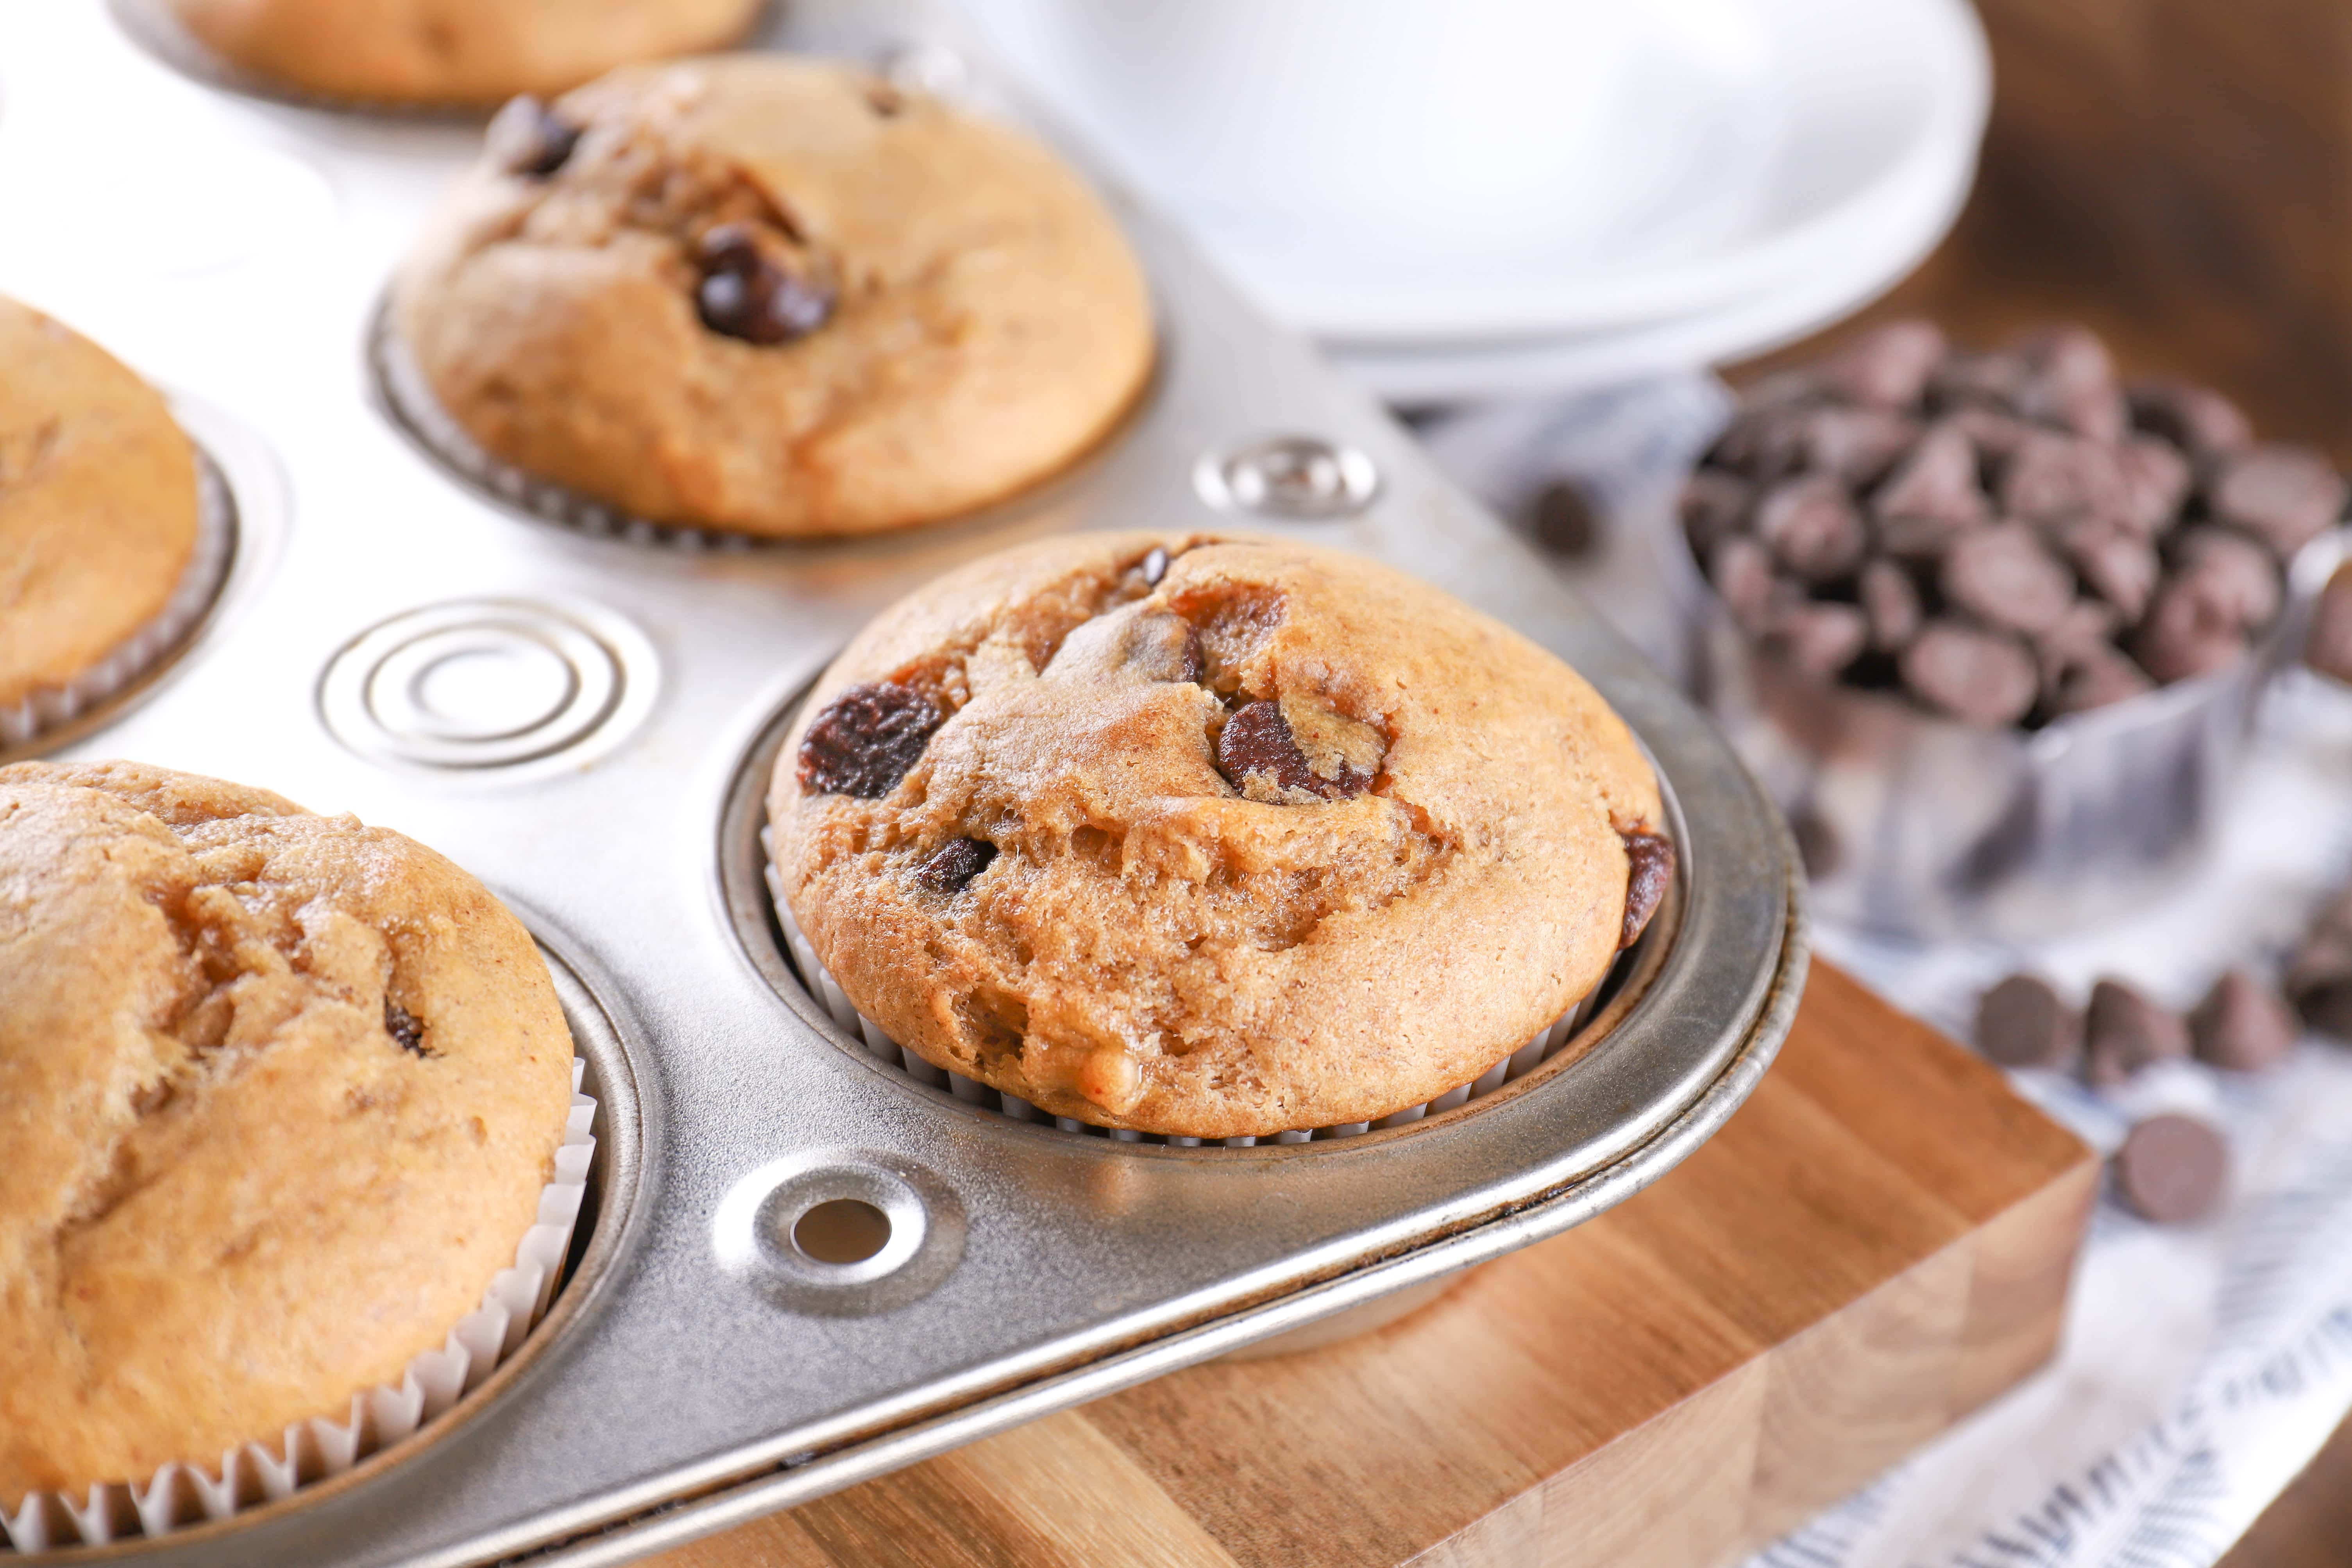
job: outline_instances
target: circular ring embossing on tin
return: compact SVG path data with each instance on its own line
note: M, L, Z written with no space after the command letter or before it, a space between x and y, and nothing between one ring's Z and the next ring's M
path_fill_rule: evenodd
M836 1316L890 1310L926 1295L950 1273L961 1258L966 1228L962 1205L950 1188L929 1171L898 1155L877 1151L814 1152L761 1165L737 1181L721 1201L713 1221L713 1243L721 1263L785 1307Z
M1203 456L1194 468L1194 485L1201 498L1213 508L1288 521L1334 521L1361 514L1371 503L1380 490L1380 475L1370 458L1360 449L1312 436L1287 435L1258 438Z
M583 765L614 749L642 723L658 689L658 659L650 643L631 622L603 606L505 598L450 600L406 611L370 628L336 653L321 677L318 702L328 729L347 747L371 760L451 772L533 776Z

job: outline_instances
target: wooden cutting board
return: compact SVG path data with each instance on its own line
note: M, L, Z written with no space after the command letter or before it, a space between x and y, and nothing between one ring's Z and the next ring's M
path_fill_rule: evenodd
M2101 1168L2089 1149L2010 1091L1997 1071L1832 968L1818 964L1781 1059L1722 1132L1653 1188L1591 1223L1478 1269L1458 1289L1391 1326L1318 1352L1196 1367L656 1558L662 1568L957 1568L1394 1564L1699 1568L1733 1560L1843 1496L2043 1363L2054 1350L2074 1258L2097 1191Z

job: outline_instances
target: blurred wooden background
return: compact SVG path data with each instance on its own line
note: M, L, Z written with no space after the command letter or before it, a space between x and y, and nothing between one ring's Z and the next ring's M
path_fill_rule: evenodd
M1997 98L1979 183L1955 232L1924 266L1861 319L1926 314L1963 342L1986 346L2054 320L2080 321L2104 335L2127 373L2175 373L2214 384L2240 403L2263 437L2319 445L2352 468L2352 4L2345 0L1974 0L1994 44ZM2348 1423L2223 1563L2222 1568L2342 1568L2352 1563L2352 1423ZM1812 356L1850 324L1733 371L1735 380Z

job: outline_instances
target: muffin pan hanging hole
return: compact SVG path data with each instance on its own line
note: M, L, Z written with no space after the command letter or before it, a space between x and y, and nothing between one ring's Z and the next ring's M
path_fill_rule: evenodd
M1098 1142L1210 1151L1272 1145L1327 1144L1370 1133L1402 1129L1469 1105L1588 1053L1635 1002L1664 963L1680 924L1688 858L1680 856L1665 899L1643 935L1618 957L1592 991L1559 1020L1492 1065L1475 1080L1380 1120L1290 1130L1268 1135L1214 1140L1114 1129L1052 1113L969 1078L941 1068L892 1040L856 1009L819 961L790 914L773 870L765 799L773 765L809 688L803 687L782 704L761 728L739 763L723 804L719 826L719 891L732 927L748 957L776 994L842 1049L869 1061L890 1078L1006 1121ZM1670 783L1657 774L1670 835L1678 845L1688 843Z
M950 1273L961 1258L966 1227L962 1206L948 1185L928 1169L896 1154L872 1150L812 1152L763 1165L737 1181L721 1201L713 1220L714 1246L722 1264L784 1308L829 1315L860 1315L896 1309L925 1295Z

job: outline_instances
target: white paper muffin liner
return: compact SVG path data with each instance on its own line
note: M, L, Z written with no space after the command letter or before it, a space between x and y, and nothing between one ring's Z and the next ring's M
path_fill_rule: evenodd
M414 1356L399 1381L353 1394L346 1418L310 1417L287 1426L277 1444L248 1442L226 1451L214 1469L182 1462L166 1464L143 1481L97 1483L80 1497L59 1492L31 1492L13 1512L0 1510L0 1533L17 1554L164 1534L180 1526L227 1518L244 1510L285 1498L304 1486L348 1471L362 1460L406 1438L446 1412L517 1350L546 1310L561 1280L584 1195L595 1141L592 1130L597 1101L580 1091L585 1062L574 1057L571 1106L552 1179L541 1189L537 1219L516 1246L514 1265L495 1276L478 1310L452 1327L443 1346Z
M774 862L772 828L761 828L764 877L779 925L803 983L836 1025L863 1044L869 1054L922 1084L947 1089L957 1099L1024 1122L1052 1125L1066 1131L1129 1142L1150 1142L1181 1147L1248 1147L1259 1144L1296 1144L1358 1136L1377 1129L1400 1127L1484 1097L1534 1070L1573 1038L1592 1015L1616 965L1567 1013L1473 1079L1425 1102L1405 1108L1376 1121L1349 1122L1216 1140L1108 1128L1075 1118L1054 1116L1032 1103L935 1065L892 1040L855 1006L818 958L790 910Z
M60 687L40 689L16 704L0 708L0 749L25 745L84 716L129 687L175 651L212 607L226 579L235 550L237 524L236 499L224 475L206 453L196 449L199 499L197 532L191 556L171 597L157 615L121 641L101 659Z

